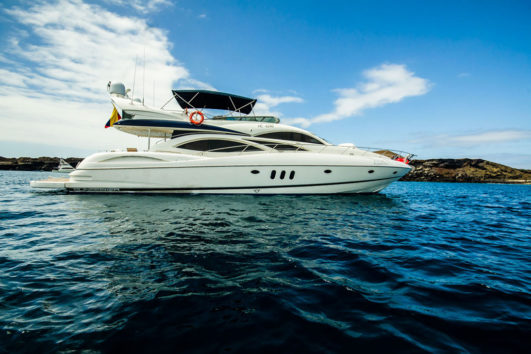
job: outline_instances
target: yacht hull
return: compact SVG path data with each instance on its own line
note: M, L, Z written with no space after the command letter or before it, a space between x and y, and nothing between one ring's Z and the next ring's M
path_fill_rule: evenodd
M247 156L209 158L201 157L192 158L161 153L125 154L111 157L105 154L96 154L83 161L76 170L70 174L70 178L62 182L54 181L31 181L31 187L61 189L76 193L151 193L262 194L324 194L347 193L374 193L378 192L410 171L409 165L390 160L375 164L374 160L351 156L305 153L283 153L272 156L258 154Z

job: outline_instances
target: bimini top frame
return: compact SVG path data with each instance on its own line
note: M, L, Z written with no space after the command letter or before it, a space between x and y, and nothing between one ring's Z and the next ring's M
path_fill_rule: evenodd
M232 111L247 114L251 113L257 99L253 99L231 94L216 91L202 90L172 90L174 96L181 108L186 109L216 109Z

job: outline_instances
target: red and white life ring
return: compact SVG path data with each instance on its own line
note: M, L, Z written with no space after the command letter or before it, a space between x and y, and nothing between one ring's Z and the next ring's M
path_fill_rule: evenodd
M195 125L201 125L204 120L204 116L202 112L198 111L193 111L195 112L190 113L189 118L190 122ZM197 119L194 117L198 115L200 117Z

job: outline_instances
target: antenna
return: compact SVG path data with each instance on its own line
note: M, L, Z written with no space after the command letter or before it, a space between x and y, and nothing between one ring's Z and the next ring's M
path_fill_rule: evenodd
M143 90L142 103L144 106L144 100L145 94L144 96L145 90L145 48L144 46L144 51L143 68Z
M133 86L131 100L131 104L133 104L134 92L136 77L136 72L137 60L137 56L135 56L135 64L134 73Z

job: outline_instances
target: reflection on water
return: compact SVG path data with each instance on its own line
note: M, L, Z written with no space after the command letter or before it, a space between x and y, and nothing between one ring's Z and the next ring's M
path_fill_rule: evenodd
M109 281L108 287L117 297L149 299L162 290L177 294L188 294L186 284L193 279L204 281L207 293L226 287L229 283L236 286L261 279L270 273L269 267L290 260L290 252L302 244L325 243L338 246L355 240L365 242L371 237L367 229L386 229L389 225L374 225L370 219L375 209L379 208L379 218L383 214L401 214L400 203L384 195L354 196L213 196L209 195L181 196L148 196L67 195L65 200L69 209L79 214L84 223L78 226L78 232L89 232L92 236L107 235L82 251L97 253L113 262L102 268L102 260L98 258L98 266L93 268L93 277ZM316 206L308 212L309 206Z
M529 330L531 276L529 236L530 232L531 200L529 186L472 185L423 183L397 183L378 195L299 196L131 195L78 195L30 192L27 183L36 173L15 172L3 174L0 186L0 282L0 343L13 350L37 348L45 342L51 348L137 351L155 347L160 351L209 351L292 350L305 351L388 350L399 351L424 350L481 351L506 346L522 349Z

